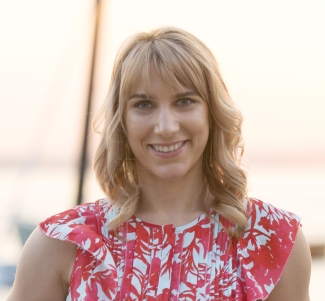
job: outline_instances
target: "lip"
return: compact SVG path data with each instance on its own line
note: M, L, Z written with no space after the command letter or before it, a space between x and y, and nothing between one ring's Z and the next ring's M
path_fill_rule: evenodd
M156 155L163 158L170 158L176 156L183 151L183 150L187 143L187 140L182 140L184 141L180 141L172 143L167 143L161 144L163 143L158 143L150 144L149 146L152 152ZM167 146L167 147L175 144L180 142L183 142L183 145L179 148L176 150L169 152L161 152L156 150L153 146L153 145L160 146Z

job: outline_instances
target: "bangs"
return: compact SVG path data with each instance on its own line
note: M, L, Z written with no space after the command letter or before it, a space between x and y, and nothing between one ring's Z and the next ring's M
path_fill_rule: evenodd
M122 65L120 91L120 109L123 109L125 103L139 85L143 86L145 90L144 92L148 93L150 87L150 83L153 74L158 75L168 87L176 91L182 86L190 89L194 91L204 99L208 100L207 86L205 76L203 71L203 67L193 53L191 53L187 46L183 45L171 40L164 39L162 40L151 40L141 42L132 49L126 57Z

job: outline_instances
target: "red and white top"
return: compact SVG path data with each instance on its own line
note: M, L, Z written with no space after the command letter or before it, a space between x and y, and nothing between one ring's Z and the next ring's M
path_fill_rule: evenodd
M119 233L124 239L119 239L107 227L107 223L117 215L117 209L106 200L100 200L94 203L84 204L49 218L40 224L41 230L48 236L77 244L77 250L75 262L70 281L69 291L66 300L80 301L133 300L185 301L190 300L227 300L244 301L265 300L278 281L293 247L299 225L300 217L256 199L251 199L248 224L243 237L238 241L232 242L224 228L231 226L230 222L212 210L209 218L205 213L189 224L178 227L171 225L160 226L144 222L133 216L119 228Z

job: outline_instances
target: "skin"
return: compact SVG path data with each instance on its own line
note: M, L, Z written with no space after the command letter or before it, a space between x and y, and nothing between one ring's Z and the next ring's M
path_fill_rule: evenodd
M291 255L290 255L279 281L269 296L266 300L269 301L295 301L293 300L302 301L309 301L309 286L311 271L311 259L310 250L301 228L300 228L297 234L297 236Z
M76 252L76 246L70 243L47 237L37 228L30 236L24 247L19 261L14 284L12 289L6 301L61 301L65 300L68 292L68 286Z
M202 194L204 177L202 167L203 152L209 136L208 107L207 102L190 89L181 86L177 89L172 89L161 80L156 74L152 74L149 86L149 91L145 91L143 85L136 86L127 104L124 117L126 126L126 132L129 145L136 159L135 160L139 182L141 186L141 196L140 205L136 214L141 219L158 224L168 224L181 225L191 221L203 213ZM157 152L153 146L168 147L180 142L184 143L178 150L167 153Z
M64 301L68 292L68 285L73 266L76 249L75 245L47 237L37 228L28 240L24 247L18 266L15 283L6 301ZM309 294L308 290L311 268L310 254L308 245L301 229L300 228L294 247L280 279L268 298L267 301L309 301Z
M149 99L145 94L142 85L135 87L134 92L127 103L124 117L129 145L136 158L136 164L141 190L141 199L139 208L135 215L147 222L157 224L172 224L179 226L188 223L203 213L201 192L203 187L202 154L209 136L208 109L207 103L199 96L181 85L177 91L170 89L155 73L151 77ZM15 283L7 301L62 301L66 299L76 251L76 246L72 244L47 237L37 228L31 236L24 247L18 266ZM309 301L309 295L308 291L311 267L309 247L300 228L294 247L279 281L266 301ZM164 156L153 149L152 145L169 146L176 142L185 142L175 155L171 154ZM187 93L192 95L180 96L179 93Z

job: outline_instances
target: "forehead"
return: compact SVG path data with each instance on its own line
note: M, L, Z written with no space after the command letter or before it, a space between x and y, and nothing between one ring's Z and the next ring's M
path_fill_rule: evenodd
M127 59L123 64L121 75L121 82L119 92L119 98L120 108L124 107L126 101L135 93L144 93L151 94L155 82L159 81L174 94L188 90L193 91L207 101L207 90L204 73L201 68L198 68L183 61L176 61L175 58L169 57L163 60L159 58L153 57L151 61L148 57L144 60L142 56L133 60Z
M154 71L150 73L149 78L141 78L135 82L130 91L131 94L138 93L143 93L149 95L153 95L158 92L159 93L181 94L185 92L194 90L193 87L188 87L181 83L175 80L175 78L169 79L171 78L163 78L162 75Z

